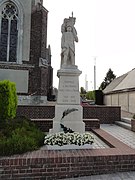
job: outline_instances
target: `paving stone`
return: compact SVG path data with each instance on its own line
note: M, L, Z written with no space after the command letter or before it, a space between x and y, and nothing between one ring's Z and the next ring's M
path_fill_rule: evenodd
M134 145L135 141L135 132L133 132L129 130L123 128L119 126L115 125L102 124L101 126L101 130L102 129L110 134L121 141L129 146L134 149L135 149L135 143Z
M61 179L62 180L135 180L135 171L131 172L119 172L111 174L99 175L88 176L75 178Z

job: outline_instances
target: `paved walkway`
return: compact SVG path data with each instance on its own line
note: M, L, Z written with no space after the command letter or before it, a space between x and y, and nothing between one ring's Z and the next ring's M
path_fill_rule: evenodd
M102 129L110 134L121 141L126 144L132 148L134 148L135 150L135 132L125 129L116 125L111 125L103 124L102 126L101 124L101 129Z
M135 172L122 172L120 173L119 171L118 173L110 174L101 175L97 175L82 177L76 178L72 178L62 179L65 180L135 180Z
M101 124L101 129L102 129L110 134L121 141L126 144L132 148L134 148L135 150L135 132L133 132L129 130L123 128L116 125L111 125L103 124L102 126ZM135 180L135 171L131 171L133 172L119 172L112 174L96 175L89 176L83 177L73 178L63 179L66 180Z

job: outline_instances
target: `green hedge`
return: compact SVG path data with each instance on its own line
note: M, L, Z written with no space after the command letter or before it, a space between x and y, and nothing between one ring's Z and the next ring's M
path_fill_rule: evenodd
M34 123L30 122L32 121L23 117L16 117L17 99L16 88L15 83L11 82L7 80L3 80L5 81L0 81L0 156L6 156L16 154L20 154L28 151L32 151L37 149L44 144L44 133L39 130Z
M0 120L11 119L15 117L16 115L17 101L16 86L14 82L10 82L9 80L2 80L4 81L0 81Z
M19 154L24 153L28 151L31 151L36 150L40 147L44 145L44 138L45 134L38 129L36 125L29 120L24 117L16 117L16 118L12 120L14 121L8 120L0 124L0 156L6 156L15 154Z

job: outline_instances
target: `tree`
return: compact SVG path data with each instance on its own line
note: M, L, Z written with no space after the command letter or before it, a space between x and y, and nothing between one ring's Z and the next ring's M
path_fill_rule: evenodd
M81 94L86 94L86 91L83 86L82 88L81 86L80 91Z
M85 99L86 95L86 91L83 86L82 88L81 86L80 91L80 95L82 99Z
M105 77L103 82L101 84L99 88L100 90L104 90L116 77L116 76L111 69L111 67L106 74L106 77Z

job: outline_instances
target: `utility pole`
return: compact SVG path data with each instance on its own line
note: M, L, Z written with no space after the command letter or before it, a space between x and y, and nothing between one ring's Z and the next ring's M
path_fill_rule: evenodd
M86 93L88 90L88 84L87 77L87 73L85 76L85 87Z
M94 90L96 90L96 55L94 58Z

